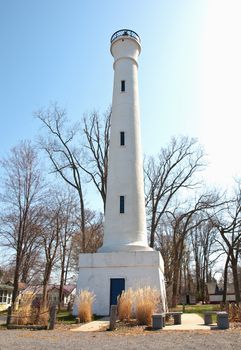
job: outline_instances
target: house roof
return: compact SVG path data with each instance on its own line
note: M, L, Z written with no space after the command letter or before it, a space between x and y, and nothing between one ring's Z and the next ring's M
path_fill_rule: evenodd
M13 286L12 286L5 284L0 284L0 290L5 290L12 291L14 289Z
M37 295L39 295L43 294L43 287L42 285L39 285L35 286L29 286L24 289L23 293L33 293ZM76 287L76 285L70 284L68 285L64 285L63 288L64 293L68 295L69 294L71 294ZM59 290L60 286L58 285L48 285L47 287L47 291L48 293L53 290L55 289Z
M22 290L26 289L27 285L27 284L23 282L19 282L18 285L18 290Z
M33 293L37 295L42 294L43 292L43 286L41 285L34 285L36 286L31 285L29 286L28 286L23 290L23 294L28 293ZM48 286L47 289L48 291Z
M64 292L66 292L66 294L70 293L69 294L73 292L74 290L75 288L76 290L76 285L72 284L68 284L70 285L64 285Z
M63 288L63 292L68 295L69 294L71 294L76 287L76 285L70 284L68 285L64 285ZM60 285L52 285L50 289L48 290L51 291L55 289L58 290L60 289Z

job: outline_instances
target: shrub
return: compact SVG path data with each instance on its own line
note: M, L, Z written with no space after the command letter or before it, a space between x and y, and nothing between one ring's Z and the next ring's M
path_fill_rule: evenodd
M49 306L42 306L39 302L37 306L36 304L35 293L27 293L22 295L17 311L14 312L12 316L12 323L20 325L33 325L33 324L37 325L46 326L48 325L49 317Z
M32 324L34 316L32 310L32 304L35 297L35 294L33 293L29 293L27 294L23 294L21 298L20 304L17 311L13 314L12 322L16 324L23 325Z
M76 297L76 303L78 307L78 316L80 320L80 322L90 322L92 319L93 314L92 311L92 307L95 297L94 293L87 290L81 290L79 294Z
M130 320L132 313L133 303L134 293L132 289L131 288L127 290L122 292L121 296L118 299L118 315L120 320L122 321L126 320Z
M230 309L229 312L229 319L233 322L241 322L241 304L238 305L234 303L231 303Z
M151 318L153 313L155 312L160 301L160 292L156 289L146 286L146 287L136 290L135 295L135 313L138 325L150 325L151 323Z

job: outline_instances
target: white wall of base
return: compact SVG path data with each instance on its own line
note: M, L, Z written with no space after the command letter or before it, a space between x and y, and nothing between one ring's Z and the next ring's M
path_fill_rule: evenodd
M110 278L125 278L125 289L131 288L136 289L140 287L149 286L160 290L160 295L165 308L166 306L166 298L164 278L164 269L163 260L159 252L155 251L137 251L135 252L116 252L106 253L80 254L79 261L79 272L77 286L77 295L81 289L88 289L94 292L96 298L93 307L93 312L98 315L108 315L110 306ZM73 314L77 316L77 309L75 304Z

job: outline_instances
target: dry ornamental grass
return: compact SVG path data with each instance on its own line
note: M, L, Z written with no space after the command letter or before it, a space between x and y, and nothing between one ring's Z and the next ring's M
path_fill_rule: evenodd
M132 310L133 308L134 292L131 288L127 290L122 292L121 296L118 299L118 313L120 321L124 321L125 320L129 321L131 318L133 310Z
M150 325L151 323L151 319L152 315L156 310L159 303L160 298L160 294L157 289L156 289L149 287L145 287L137 290L135 294L135 306L137 323L140 325Z
M229 311L229 317L232 322L241 322L241 303L238 304L240 305L234 304L236 303L231 303L231 304L228 311Z
M151 325L151 319L152 315L157 309L158 305L160 305L160 294L158 290L148 286L141 288L134 291L131 288L123 292L122 293L118 301L118 313L120 321L129 321L132 317L132 316L136 318L138 325Z
M13 314L12 322L19 325L24 325L33 324L34 322L34 315L32 307L32 304L35 297L35 294L33 293L27 293L29 294L24 294L21 298L21 302L19 306L17 311Z
M76 303L78 306L78 316L80 320L80 322L90 322L92 319L93 314L92 309L92 307L95 297L94 293L87 290L81 290L79 294L79 295L76 296Z

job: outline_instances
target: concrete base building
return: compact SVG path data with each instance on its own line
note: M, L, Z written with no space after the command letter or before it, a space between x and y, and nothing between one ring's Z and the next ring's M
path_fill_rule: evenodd
M103 245L96 254L81 254L79 260L79 274L77 286L77 293L82 289L89 289L95 293L94 312L99 315L109 315L110 305L117 303L117 298L123 290L130 288L137 288L147 286L156 287L159 291L164 310L166 306L166 298L163 260L159 252L154 251L148 245L147 239L142 156L140 124L138 81L138 57L141 51L140 38L134 31L124 29L114 33L111 39L111 53L114 58L114 81L112 105L110 144L108 168L106 209L104 228L104 240Z
M151 286L160 290L160 296L163 304L165 305L166 296L165 295L165 285L163 275L163 261L159 252L153 251L138 251L134 252L116 252L108 253L80 254L79 265L80 266L78 285L80 289L88 288L91 291L97 296L93 306L93 312L98 315L108 315L110 310L110 305L115 305L117 302L117 298L123 290L130 288L135 289L146 286Z

